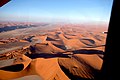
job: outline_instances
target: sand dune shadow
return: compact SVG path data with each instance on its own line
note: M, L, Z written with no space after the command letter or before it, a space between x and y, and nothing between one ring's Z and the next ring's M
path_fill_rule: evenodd
M90 50L84 49L79 49L81 50L76 50L72 51L74 55L75 54L103 54L105 53L101 50L97 50L91 49Z
M91 39L85 38L79 40L81 41L81 42L89 46L94 46L95 45L95 41Z
M39 58L52 58L61 57L68 58L69 57L68 54L61 54L63 53L54 54L42 53L38 54L40 53L36 54L38 53L34 54L29 54L25 55L32 59Z
M13 65L0 68L0 70L9 71L13 72L17 72L23 70L24 69L24 65L22 64L15 64L17 65Z

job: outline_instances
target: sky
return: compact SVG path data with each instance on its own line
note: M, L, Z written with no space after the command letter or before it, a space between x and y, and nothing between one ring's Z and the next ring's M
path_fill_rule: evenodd
M109 22L111 12L113 1L114 0L12 0L6 4L2 7L0 9L0 21L23 21L40 22L73 22L82 22L87 21L85 22L94 21L98 21Z

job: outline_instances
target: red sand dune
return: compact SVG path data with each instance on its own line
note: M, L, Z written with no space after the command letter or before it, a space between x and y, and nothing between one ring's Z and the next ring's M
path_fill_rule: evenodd
M43 80L54 80L52 79L59 80L69 80L69 79L64 73L59 66L58 61L57 63L57 58L43 59L45 58L36 58L38 59L33 59L30 64L29 62L27 61L29 60L25 60L24 64L23 62L19 63L24 65L24 66L23 70L15 72L10 71L0 70L0 80L8 80L22 77L24 76L37 75ZM21 58L23 59L26 57L24 56ZM29 65L27 64L29 63Z
M11 49L17 54L22 54L22 56L13 57L9 59L7 58L3 61L1 57L0 60L0 71L0 80L22 80L20 79L29 80L33 79L38 80L70 80L91 79L95 79L96 76L99 75L103 61L103 53L105 46L106 35L101 32L105 31L107 30L102 27L102 25L99 30L98 27L93 25L85 25L75 24L77 25L71 24L62 24L64 25L57 24L55 28L51 29L48 29L44 28L44 30L40 30L43 29L39 27L33 28L36 30L28 29L24 29L24 30L21 35L22 28L20 31L19 29L2 33L0 33L0 39L4 41L5 43L6 39L9 43L2 44L2 42L0 42L0 52L2 55L2 51L7 53L8 52L9 54ZM8 35L10 39L16 36L18 37L16 38L15 38L17 42L13 42L12 44L8 38L7 40ZM18 51L14 50L16 46L19 50L19 46L22 50ZM28 46L22 47L22 46L26 44ZM25 34L28 32L30 34ZM53 24L52 27L54 27ZM9 55L7 56L11 55L10 53Z
M94 77L96 74L94 72L100 71L102 64L102 59L97 56L99 55L93 54L92 55L86 54L74 54L76 55L72 55L74 56L70 58L59 58L59 61L58 59L60 66L65 67L63 68L67 70L65 71L72 75L71 77L74 76L76 76L77 79L79 77L84 78L92 79L96 78Z
M39 76L42 76L40 77L44 80L54 80L52 79L59 80L69 80L69 79L63 72L60 68L57 61L57 58L50 59L46 59L38 58L39 59L35 59L33 63L30 65L36 65L35 68L37 69L36 72Z
M46 44L36 44L34 45L35 51L35 53L51 53L64 52L64 50L63 50L59 48L58 48L51 43L52 42L47 41Z
M87 54L75 54L74 56L77 58L84 60L85 62L95 69L100 70L101 69L103 60L96 54L89 55Z
M66 68L65 72L70 74L73 75L68 77L73 78L71 77L76 76L76 78L77 80L77 77L82 78L94 79L94 75L92 75L93 73L90 67L84 64L83 65L81 61L81 63L74 58L60 58L59 61L60 66L64 67L65 70Z
M63 34L59 34L60 39L62 40L67 49L69 49L76 50L81 48L82 47L87 46L85 44L81 43L79 39L69 39L65 38Z

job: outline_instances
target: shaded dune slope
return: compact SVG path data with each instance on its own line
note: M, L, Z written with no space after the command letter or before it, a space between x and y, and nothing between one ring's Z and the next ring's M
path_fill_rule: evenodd
M68 77L73 80L78 80L76 79L80 80L79 79L85 80L90 79L94 80L99 74L100 68L101 70L102 63L102 59L97 56L99 55L91 54L93 55L81 54L76 54L74 55L70 58L59 58L58 63L59 61L59 64L64 72L65 72Z
M3 63L3 61L1 61L2 64L1 64L1 68L0 68L1 70L5 70L5 71L13 71L14 72L14 71L20 71L20 70L24 70L25 68L28 67L29 64L31 63L32 60L26 56L24 55L22 55L22 58L16 58L16 59L12 59L12 61L9 60L4 60L5 62ZM6 64L6 65L5 64ZM2 66L3 65L3 66ZM4 67L5 66L5 67Z

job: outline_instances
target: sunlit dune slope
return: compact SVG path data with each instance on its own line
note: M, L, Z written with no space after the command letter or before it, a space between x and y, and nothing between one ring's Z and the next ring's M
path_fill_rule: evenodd
M70 58L59 58L58 60L59 64L65 73L72 79L82 79L80 78L87 79L95 79L95 76L97 76L99 71L100 71L102 64L102 60L98 55L94 54L75 54Z
M59 66L57 60L57 58L43 59L45 58L38 58L32 61L34 62L30 64L33 65L36 71L36 75L37 74L44 80L54 80L52 79L59 80L69 80L69 79L64 73L64 71L63 73Z
M98 53L94 54L76 54L74 55L75 57L78 61L84 60L85 62L86 63L92 67L97 70L100 70L101 69L103 60L96 54ZM80 59L81 59L82 60L80 60Z
M24 59L25 63L21 63L23 62L19 63L25 65L24 67L25 68L19 71L8 71L4 69L5 70L1 69L0 70L0 80L7 80L16 79L21 77L21 78L25 76L27 77L26 80L28 77L27 76L31 77L29 76L32 75L38 75L40 79L41 80L55 80L53 79L58 80L70 80L64 73L59 66L57 59L58 58L43 59L45 58L36 58L35 60L34 58L28 66L28 62L29 61L25 60ZM27 59L27 57L23 56L22 59L26 58ZM16 67L21 67L19 66L21 65L17 65ZM14 67L12 66L13 67L9 68L7 69L11 69ZM15 67L14 69L16 69ZM24 66L21 66L22 67Z

